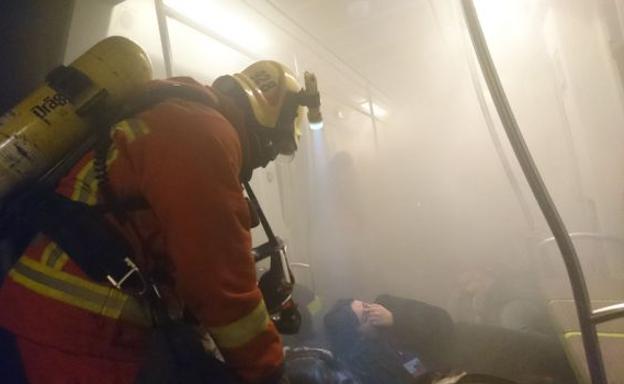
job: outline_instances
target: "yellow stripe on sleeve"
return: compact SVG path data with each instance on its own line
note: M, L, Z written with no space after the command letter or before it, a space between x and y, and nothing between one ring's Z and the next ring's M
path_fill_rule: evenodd
M242 346L267 329L270 320L263 300L261 301L252 312L245 316L228 325L219 327L211 327L207 330L215 340L218 346L222 348L236 348Z

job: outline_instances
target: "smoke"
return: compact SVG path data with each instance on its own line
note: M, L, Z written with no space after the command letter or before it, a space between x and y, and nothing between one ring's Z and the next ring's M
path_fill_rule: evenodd
M321 89L330 90L323 106L327 120L323 131L308 132L294 166L301 174L294 176L306 192L285 190L285 198L298 200L291 224L291 242L300 245L297 255L312 264L317 293L327 297L358 297L369 300L384 292L420 299L449 307L454 296L465 289L462 276L474 270L489 278L513 275L531 288L548 267L557 279L559 291L571 297L563 267L553 242L539 245L550 233L519 168L482 81L460 15L452 1L397 6L370 20L372 28L382 28L384 37L372 40L371 44L387 41L378 57L369 51L351 52L345 40L324 30L328 47L345 47L336 54L352 59L351 66L374 81L373 99L388 111L387 117L374 122L363 111L349 108L337 101L327 78L319 75ZM497 68L525 138L570 232L606 234L621 238L624 234L622 152L618 149L623 137L622 83L614 65L598 3L575 1L564 4L516 1L501 3L483 1L476 2ZM609 273L623 275L617 258L622 246L591 239L576 241L586 268L596 262L619 266Z
M325 125L320 131L306 130L294 161L275 164L257 172L252 182L275 231L287 241L291 261L311 265L294 268L298 281L314 290L328 304L338 297L357 297L368 301L383 293L420 299L473 318L481 316L475 306L461 310L462 297L471 297L476 303L484 302L484 294L497 289L540 299L572 297L562 263L548 229L512 153L477 66L456 0L415 1L295 2L276 0L269 2L230 1L227 5L270 40L260 56L283 61L302 77L304 69L317 73ZM477 9L499 74L525 139L570 232L582 233L574 238L592 286L596 281L624 277L621 240L624 236L624 139L623 81L624 55L621 5L595 0L542 1L532 0L476 0ZM205 81L239 70L254 60L254 47L240 50L241 42L231 42L216 30L212 37L174 20L169 20L174 75L191 75ZM165 75L162 47L153 1L127 0L113 8L108 33L130 37L146 48L160 77ZM96 7L80 1L75 10L67 57L104 37L85 32ZM264 240L260 232L253 232L256 245Z

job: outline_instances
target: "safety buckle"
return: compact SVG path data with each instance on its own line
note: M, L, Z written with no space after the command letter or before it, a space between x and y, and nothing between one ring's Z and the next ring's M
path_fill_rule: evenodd
M135 273L139 279L141 283L141 290L137 293L140 295L144 294L147 289L147 285L145 280L140 270L136 264L129 258L124 258L124 261L130 269L126 272L124 276L117 280L110 275L105 276L111 284L116 288L123 291L123 284Z

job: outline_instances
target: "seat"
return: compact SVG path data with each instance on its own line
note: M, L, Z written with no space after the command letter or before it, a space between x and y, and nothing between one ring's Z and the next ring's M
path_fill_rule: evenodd
M549 316L558 335L572 367L580 383L590 383L589 375L577 313L569 281L560 254L556 260L553 256L558 252L553 238L547 238L539 244L538 274L541 291L547 304ZM624 303L624 241L616 237L590 233L571 233L570 236L579 250L579 258L584 271L593 310ZM617 319L597 324L598 337L609 384L624 383L624 318Z

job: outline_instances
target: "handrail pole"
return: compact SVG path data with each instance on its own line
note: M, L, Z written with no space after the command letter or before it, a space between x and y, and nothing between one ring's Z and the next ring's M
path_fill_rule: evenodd
M529 185L554 236L566 266L574 297L587 361L592 384L607 384L604 366L595 324L592 320L591 305L585 279L576 251L563 221L545 185L523 137L504 90L490 54L478 17L474 4L472 0L462 0L463 10L470 36L486 82L508 138Z

